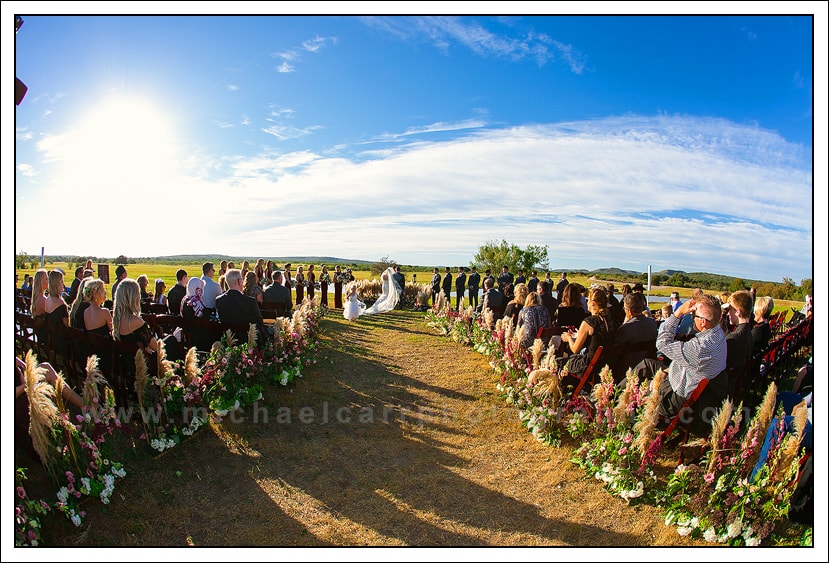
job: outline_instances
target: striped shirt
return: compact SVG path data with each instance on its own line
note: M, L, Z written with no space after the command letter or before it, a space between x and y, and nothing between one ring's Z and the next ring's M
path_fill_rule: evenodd
M727 351L725 336L719 324L715 327L696 334L693 338L684 342L676 340L676 332L681 320L672 315L661 325L657 340L657 350L671 360L668 373L668 378L674 392L682 397L689 397L700 381L705 378L712 379L726 369Z

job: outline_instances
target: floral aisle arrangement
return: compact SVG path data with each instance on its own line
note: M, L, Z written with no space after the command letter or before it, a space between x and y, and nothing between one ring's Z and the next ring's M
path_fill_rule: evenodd
M708 452L700 464L679 465L669 479L662 501L667 507L665 522L667 526L676 526L679 535L702 538L711 543L755 546L761 544L788 515L792 495L797 485L798 472L804 453L800 446L807 423L806 403L799 404L792 413L794 432L787 432L785 418L780 411L773 419L776 390L772 383L748 428L740 440L741 410L726 402L713 423ZM763 460L761 454L765 438L768 447Z
M41 499L30 499L23 484L26 479L25 468L16 468L15 482L16 486L15 525L15 546L37 546L41 539L41 516L51 512L51 506Z
M202 378L197 359L197 352L195 347L188 350L183 366L179 366L167 360L163 341L158 341L157 363L156 376L150 377L143 351L138 349L135 359L136 367L135 388L143 430L141 437L155 450L161 452L179 444L183 437L189 436L205 424L207 417L206 408L201 397Z
M242 408L261 398L264 385L270 383L286 386L302 375L302 367L316 362L317 337L319 329L319 322L324 313L318 298L304 300L291 319L279 318L275 321L273 339L267 339L263 345L258 345L254 325L248 335L248 341L241 344L236 343L231 333L224 334L221 342L215 345L202 369L202 376L199 381L202 400L209 410L220 417L236 409Z
M86 513L79 508L79 502L85 497L98 497L104 505L109 503L117 479L125 477L126 473L122 464L110 459L106 446L106 439L120 423L115 414L113 392L106 386L103 400L97 386L107 383L98 369L98 359L94 355L87 359L87 376L84 384L82 413L76 415L77 425L71 421L68 410L63 400L64 381L59 374L54 387L46 381L43 368L38 366L36 359L30 351L26 357L26 378L30 417L30 432L35 450L51 478L58 488L55 509L65 514L75 526L80 526Z
M608 491L628 502L644 495L647 489L652 491L657 481L651 465L641 463L645 453L637 448L638 438L634 424L647 396L657 398L656 392L648 393L649 386L647 382L640 384L636 375L631 372L627 374L626 384L623 390L616 389L609 369L605 366L600 375L600 384L594 387L592 396L595 406L595 416L583 426L583 431L578 434L587 440L575 452L572 461L603 482Z

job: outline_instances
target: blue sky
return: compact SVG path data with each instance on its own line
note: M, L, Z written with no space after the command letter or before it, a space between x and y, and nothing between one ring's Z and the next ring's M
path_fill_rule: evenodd
M4 33L4 69L11 65L30 90L14 114L15 252L109 256L149 256L210 253L252 257L325 256L372 260L387 256L402 263L433 266L468 264L481 243L503 239L520 246L548 244L551 269L602 268L704 271L764 280L813 278L812 253L824 255L826 220L825 157L813 168L813 154L826 154L826 5L813 3L782 4L787 13L819 13L820 17L788 16L462 16L458 17L256 16L37 16L28 3L3 2L26 20L15 40ZM10 175L9 150L4 150L4 177Z

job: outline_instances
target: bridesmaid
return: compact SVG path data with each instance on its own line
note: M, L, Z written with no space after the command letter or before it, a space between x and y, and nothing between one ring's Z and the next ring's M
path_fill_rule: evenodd
M304 289L305 277L303 273L303 266L298 266L295 278L296 284L295 288L296 290L296 305L299 307L304 299Z
M308 267L307 278L307 284L306 282L307 290L307 294L310 300L314 297L315 291L315 286L316 276L314 272L314 265L311 263Z
M322 265L321 268L320 278L321 292L321 305L328 309L328 286L331 280L326 265Z
M334 282L334 308L343 308L343 300L342 291L343 287L342 278L342 274L340 265L335 265Z

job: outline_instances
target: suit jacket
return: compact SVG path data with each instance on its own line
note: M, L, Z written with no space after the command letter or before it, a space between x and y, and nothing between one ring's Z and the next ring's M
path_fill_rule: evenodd
M556 290L558 299L562 299L562 293L565 287L568 285L569 281L565 278L566 279L561 279L556 285Z
M169 291L167 297L168 309L171 315L181 315L181 302L184 298L186 294L186 288L178 283L176 283Z
M443 290L446 295L450 294L452 287L452 277L451 273L446 273L443 279L442 286Z
M467 280L469 289L475 292L480 286L481 280L480 273L474 272L469 275Z
M405 276L401 273L396 271L393 275L394 280L396 281L401 291L405 288Z
M514 283L514 277L511 272L507 271L500 274L497 279L498 283L499 289L503 290L507 283Z
M455 280L456 291L459 295L465 293L467 277L465 273L461 272L458 275Z
M441 283L441 277L439 273L435 273L433 276L431 284L434 293L438 293L436 292L440 289Z
M241 324L246 324L251 323L256 324L259 332L259 337L258 342L262 343L266 334L263 322L263 318L257 302L255 298L243 295L239 290L231 289L216 298L216 309L221 323ZM236 333L236 337L242 342L247 341L247 333L243 334Z
M540 281L537 277L533 278L532 276L526 283L527 283L528 289L531 293L537 291L537 287Z
M263 294L263 301L270 303L278 303L286 305L288 311L292 308L291 291L286 287L280 283L275 283L266 288Z
M555 314L558 308L558 301L552 295L552 293L543 293L541 296L541 304L547 309L551 324L555 316Z
M653 318L642 315L637 315L626 321L618 328L615 341L616 345L631 347L639 345L636 349L627 351L617 362L619 374L614 371L614 376L624 377L622 370L635 366L647 356L648 352L647 348L643 347L646 343L652 343L654 351L658 330L657 323Z

